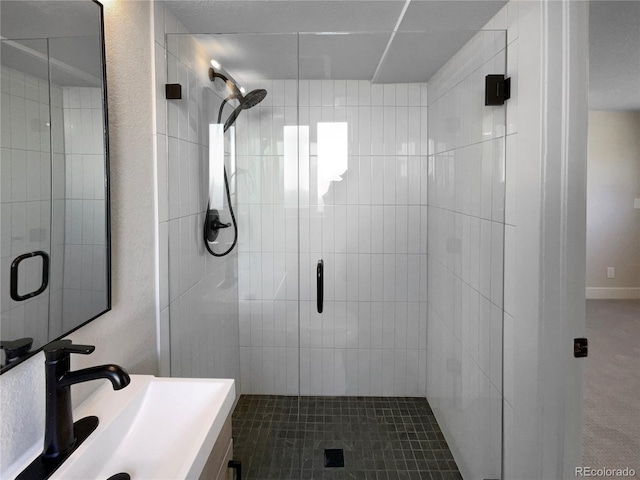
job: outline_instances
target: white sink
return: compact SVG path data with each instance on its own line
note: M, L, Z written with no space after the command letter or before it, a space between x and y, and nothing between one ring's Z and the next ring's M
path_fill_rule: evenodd
M157 378L153 376L132 375L130 385L119 391L114 391L108 381L74 411L74 421L89 415L97 415L100 423L97 428L50 478L67 480L106 479L117 473L127 472L133 480L142 479L152 480L198 478L235 401L234 381L229 379L191 379Z

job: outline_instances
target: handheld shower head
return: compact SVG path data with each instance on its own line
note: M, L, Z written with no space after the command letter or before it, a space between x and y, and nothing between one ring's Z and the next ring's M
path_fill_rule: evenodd
M224 107L229 100L236 99L239 101L239 105L235 108L224 124L223 131L226 132L235 122L242 111L252 108L261 102L267 96L267 91L263 89L257 89L243 95L237 85L223 74L215 72L213 68L209 68L209 78L213 83L217 77L223 79L231 93L221 102L218 113L218 125L220 123ZM217 231L222 226L231 226L228 224L222 224L219 220L215 221L218 217L218 213L211 209L209 203L207 207L208 213L205 218L204 231L204 240L205 246L211 255L218 257L224 256L231 252L236 244L238 236L238 228L234 213L229 191L227 175L225 167L224 172L224 180L228 205L234 229L234 239L232 244L225 252L217 253L212 250L209 245L209 238L208 233L213 230Z
M259 89L249 92L247 95L238 97L240 103L227 119L224 125L224 131L227 131L230 126L234 123L241 112L243 110L249 109L255 106L263 100L267 96L267 91L263 89Z
M245 95L240 99L240 106L244 109L248 109L253 107L260 103L267 95L267 91L263 89L258 89L252 91Z
M239 106L233 111L225 123L224 128L225 132L236 120L241 111L251 108L261 102L267 96L267 91L263 89L257 89L252 91L245 95L243 95L237 85L222 73L216 72L213 68L209 68L209 78L213 83L217 77L225 81L227 87L231 93L222 103L220 107L218 122L219 124L222 111L224 106L229 100L236 99L240 102Z

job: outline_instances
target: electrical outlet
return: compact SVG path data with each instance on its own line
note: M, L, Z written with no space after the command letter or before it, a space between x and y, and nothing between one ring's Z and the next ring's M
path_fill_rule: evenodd
M634 209L640 209L640 198L635 198L634 201Z
M607 267L607 278L609 279L613 279L615 275L615 272L614 267Z

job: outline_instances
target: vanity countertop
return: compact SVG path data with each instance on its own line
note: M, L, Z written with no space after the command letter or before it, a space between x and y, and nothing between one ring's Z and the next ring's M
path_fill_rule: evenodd
M108 381L73 411L75 420L91 415L97 416L100 422L97 428L50 478L67 480L106 479L120 472L128 473L132 480L145 479L149 480L198 478L227 418L231 412L235 399L235 387L233 379L202 379L160 378L148 375L132 375L130 385L119 391L114 391ZM14 478L41 452L42 444L36 444L5 472L7 478Z

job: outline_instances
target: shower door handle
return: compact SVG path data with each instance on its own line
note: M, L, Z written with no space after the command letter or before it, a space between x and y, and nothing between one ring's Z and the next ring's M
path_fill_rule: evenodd
M322 313L323 311L323 259L319 259L317 266L317 309L318 313Z

